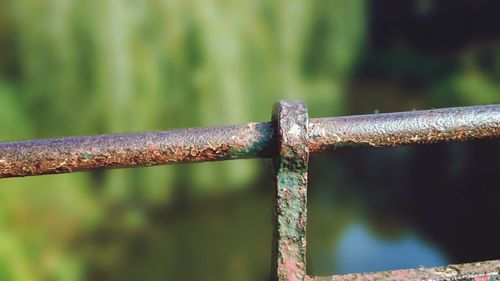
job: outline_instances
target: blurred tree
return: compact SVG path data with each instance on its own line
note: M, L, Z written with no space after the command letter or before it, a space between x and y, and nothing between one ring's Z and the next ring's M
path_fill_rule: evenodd
M252 121L269 120L272 104L279 99L305 99L314 115L329 115L342 112L343 88L363 44L365 25L365 4L363 0L347 1L299 1L218 1L151 1L5 0L0 3L0 115L3 140L53 137L219 125ZM127 236L136 226L148 223L143 206L149 208L167 202L176 186L179 193L197 195L244 187L255 181L260 172L255 161L233 161L235 162L90 173L75 176L49 177L1 182L0 197L7 202L0 207L6 223L0 231L1 242L12 248L3 255L18 255L0 257L0 277L3 267L12 279L28 280L19 272L51 278L69 280L68 273L78 280L88 261L67 250L68 243L99 229L113 229L119 253L126 250ZM21 208L30 226L21 226L15 210ZM57 203L61 197L76 210L71 213ZM38 207L25 198L52 203ZM89 228L78 229L86 219L92 221ZM45 222L53 220L63 223L48 227ZM66 237L57 237L66 229L73 229ZM1 264L6 259L19 264ZM120 264L119 257L110 262ZM37 237L24 237L30 233Z

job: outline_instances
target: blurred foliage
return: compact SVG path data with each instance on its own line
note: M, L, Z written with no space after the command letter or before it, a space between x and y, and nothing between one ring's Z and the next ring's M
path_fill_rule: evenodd
M305 99L314 115L329 115L341 113L345 80L350 74L365 39L365 4L363 0L349 1L149 1L5 0L0 3L0 113L2 141L25 139L208 126L252 121L269 120L272 104L279 99ZM76 280L87 277L89 262L104 272L123 264L129 236L141 227L147 228L150 208L169 203L173 193L193 196L249 186L257 177L260 169L255 160L224 163L139 169L1 181L0 277L16 280ZM86 244L79 240L111 230L114 243L101 249L74 249ZM174 258L178 253L166 253L157 259ZM201 276L214 268L198 270ZM179 271L170 270L178 278Z
M481 48L474 48L465 52L459 60L459 67L455 72L435 86L432 92L433 98L437 103L445 105L452 103L456 105L475 105L496 103L500 103L500 52L498 52L500 46L495 43L493 46L485 46Z

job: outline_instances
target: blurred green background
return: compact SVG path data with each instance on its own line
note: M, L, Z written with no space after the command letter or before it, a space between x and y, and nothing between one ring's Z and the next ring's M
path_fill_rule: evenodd
M500 22L497 17L499 1L442 1L430 0L392 1L337 0L289 1L171 0L143 1L133 0L0 0L0 141L209 126L269 120L273 103L280 99L305 99L312 117L423 109L437 107L500 103ZM225 162L91 172L0 181L0 280L265 280L271 264L272 209L273 187L270 160L241 160ZM495 221L500 214L498 182L500 147L497 139L392 149L347 148L311 158L308 239L308 273L318 275L435 265L498 258L500 232Z

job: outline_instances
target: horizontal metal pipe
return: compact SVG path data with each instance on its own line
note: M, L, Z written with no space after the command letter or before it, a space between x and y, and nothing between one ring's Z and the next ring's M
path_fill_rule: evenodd
M74 172L99 168L116 168L140 166L148 166L172 163L210 161L257 157L271 157L271 147L274 131L272 123L247 123L249 124L217 127L143 133L136 133L55 139L0 143L0 178Z
M275 139L274 125L270 122L207 128L190 129L144 133L136 133L15 142L0 142L0 178L72 172L100 168L115 168L158 165L173 163L212 161L245 158L266 158L272 156ZM381 114L310 119L309 123L308 142L309 152L314 153L344 145L396 146L406 144L429 143L452 140L461 140L500 136L500 105L481 106Z
M425 144L443 141L462 140L500 136L500 105L462 107L394 113L364 115L340 117L311 119L309 125L309 148L311 153L319 152L336 147L346 145L395 146L407 144Z
M327 276L319 277L307 276L306 281L346 281L389 280L421 281L422 280L464 280L500 280L500 260L494 260L492 261L487 261L462 264L451 265L444 267L409 269L367 273Z

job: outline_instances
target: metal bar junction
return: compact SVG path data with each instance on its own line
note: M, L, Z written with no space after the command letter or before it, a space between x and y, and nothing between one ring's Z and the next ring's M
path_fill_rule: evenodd
M376 273L323 277L307 276L306 269L307 175L309 155L342 146L367 145L378 147L411 144L425 144L446 141L458 141L483 138L500 137L500 105L490 105L391 113L309 119L306 104L301 101L280 101L274 106L272 122L215 127L140 133L135 133L0 143L0 178L66 173L102 168L119 168L192 162L213 161L246 158L274 158L276 190L273 254L272 280L500 280L500 260L450 266L442 268L400 270Z

